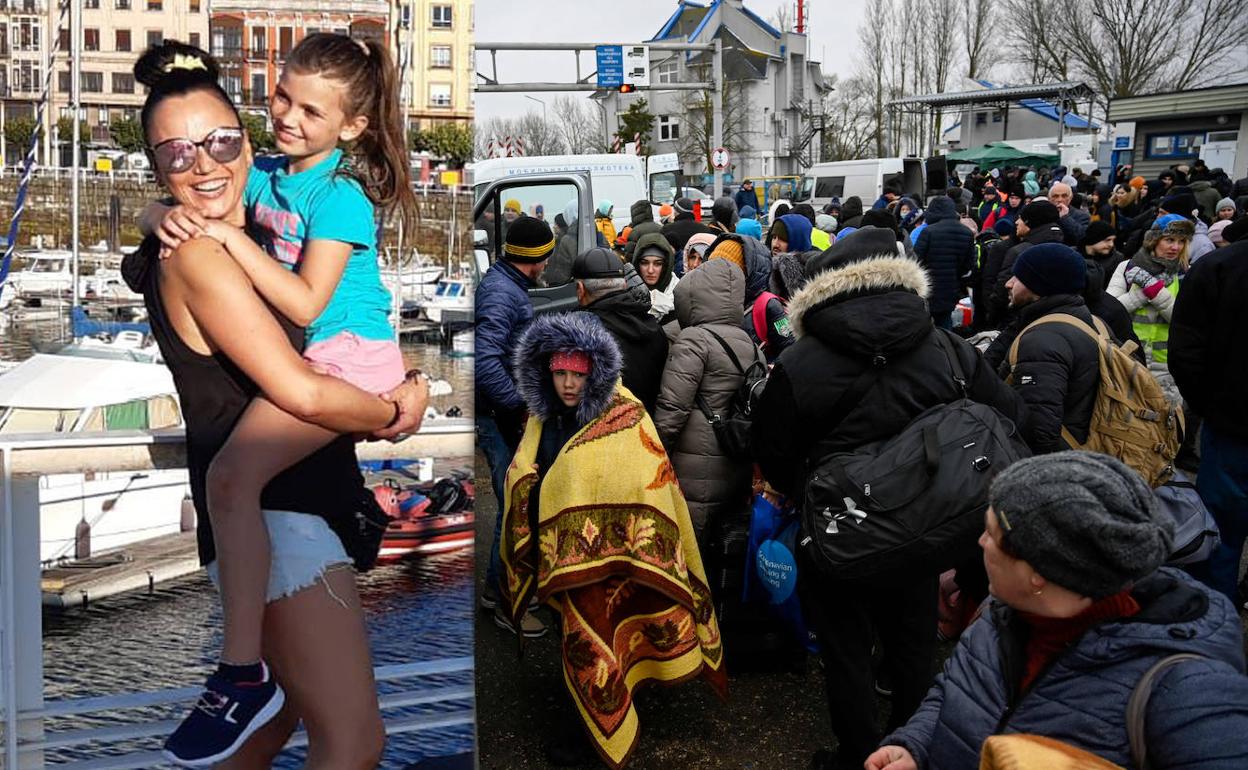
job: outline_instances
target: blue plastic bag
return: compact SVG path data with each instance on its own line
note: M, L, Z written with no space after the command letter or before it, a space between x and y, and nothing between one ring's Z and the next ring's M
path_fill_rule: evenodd
M780 508L761 495L755 496L752 514L742 601L758 600L766 602L773 614L807 650L813 653L818 651L818 646L805 624L796 588L797 583L796 544L799 532L797 512L790 507Z

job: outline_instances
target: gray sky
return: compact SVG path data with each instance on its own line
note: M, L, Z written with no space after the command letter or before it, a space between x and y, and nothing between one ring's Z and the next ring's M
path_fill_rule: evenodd
M475 0L475 40L490 42L627 42L647 40L655 35L677 7L677 0L541 0L537 2L517 2L513 0ZM822 61L825 73L849 74L857 38L856 30L864 14L864 6L832 0L810 0L807 4L812 58ZM500 52L497 56L499 82L573 81L577 73L573 52ZM542 112L542 105L520 94L479 93L475 95L475 118L482 121L494 117L514 117L530 111ZM796 0L745 0L746 7L765 19L771 20L778 8L786 5L792 18ZM477 52L477 71L489 75L492 71L489 54ZM582 54L582 77L595 70L591 52ZM550 104L560 94L547 92L531 95Z

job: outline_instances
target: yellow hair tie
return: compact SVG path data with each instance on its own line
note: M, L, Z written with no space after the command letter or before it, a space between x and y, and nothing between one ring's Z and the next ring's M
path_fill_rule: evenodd
M175 54L173 61L167 64L163 68L163 72L169 73L175 70L194 70L198 69L207 71L207 67L201 58L195 55L181 54Z

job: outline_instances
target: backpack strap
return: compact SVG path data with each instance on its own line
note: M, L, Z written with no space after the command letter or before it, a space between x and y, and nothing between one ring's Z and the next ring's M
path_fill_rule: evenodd
M761 343L761 347L765 350L767 346L768 336L767 330L766 307L770 299L776 299L784 305L784 300L777 295L768 291L763 291L753 302L751 312L752 326Z
M727 342L717 333L706 327L701 327L717 341L727 355L739 374L746 377L746 370L742 365L740 360ZM759 363L757 355L752 363Z
M934 331L938 346L942 349L950 364L955 382L958 386L963 398L968 397L969 383L961 363L952 342L949 338L950 332L937 328Z
M1146 709L1155 684L1169 668L1188 660L1206 660L1205 656L1192 653L1178 653L1161 658L1150 667L1142 676L1132 692L1127 705L1126 716L1126 724L1131 758L1138 770L1149 770L1147 759L1146 724Z
M1078 328L1097 342L1098 346L1112 342L1113 338L1103 321L1097 317L1093 316L1094 328L1089 328L1088 324L1075 316L1064 313L1057 313L1044 316L1029 324L1016 336L1010 347L1008 358L1011 370L1017 365L1018 349L1021 339L1026 332L1043 324L1059 323Z

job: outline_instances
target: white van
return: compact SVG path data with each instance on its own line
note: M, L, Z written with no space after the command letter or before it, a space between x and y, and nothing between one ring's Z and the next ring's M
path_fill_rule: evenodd
M794 201L809 203L818 211L835 196L843 202L850 196L860 197L865 211L870 208L883 192L885 184L895 182L903 195L922 201L926 189L923 160L919 158L882 158L844 161L815 164L805 172Z
M649 200L654 207L673 200L680 181L680 161L675 153L646 157L618 154L562 155L500 158L477 161L472 166L472 182L478 193L488 184L506 178L537 174L559 174L577 171L588 171L592 183L593 211L602 200L610 200L614 207L612 219L618 233L631 222L630 207L638 200ZM536 215L536 207L540 205L545 219L550 222L570 202L565 198L560 198L557 186L524 188L530 199L518 200L526 214Z

